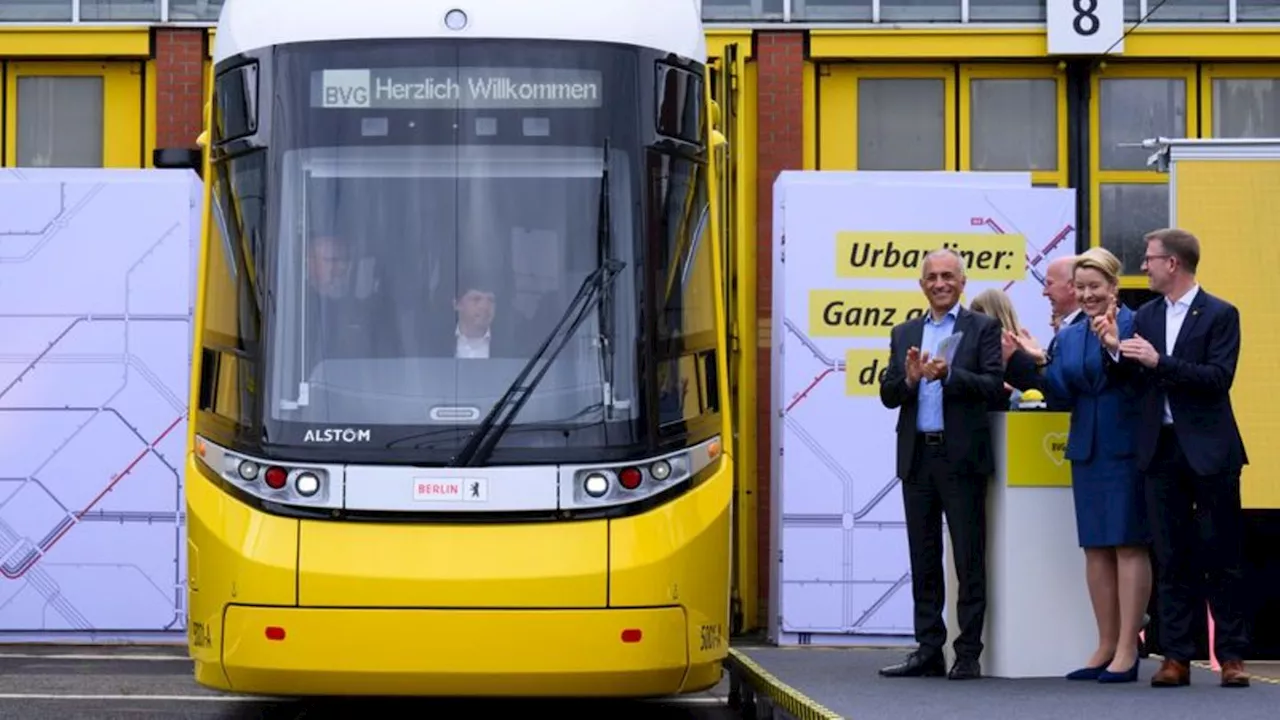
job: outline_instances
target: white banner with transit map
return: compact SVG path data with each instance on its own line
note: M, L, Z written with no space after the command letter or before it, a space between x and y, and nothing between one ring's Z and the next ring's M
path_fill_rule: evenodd
M195 269L200 245L202 182L188 170L9 168L0 172L0 333L5 350L0 353L0 637L9 642L184 642L186 635L186 550L183 490Z
M1076 251L1074 190L1031 187L1027 174L937 173L788 172L775 183L773 302L772 558L777 562L772 576L770 638L780 644L862 644L871 636L913 636L909 557L899 482L895 475L896 412L882 406L877 385L886 367L891 327L926 311L927 303L919 284L921 258L932 249L951 246L966 258L967 282L963 302L988 288L1000 288L1010 295L1022 323L1045 345L1050 337L1050 307L1042 294L1044 269L1051 260Z

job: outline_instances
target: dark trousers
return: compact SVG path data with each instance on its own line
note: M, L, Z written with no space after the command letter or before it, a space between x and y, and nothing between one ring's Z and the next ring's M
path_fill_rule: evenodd
M1215 652L1219 661L1244 660L1248 642L1247 613L1243 579L1243 524L1239 471L1202 477L1193 472L1171 427L1165 427L1160 433L1157 449L1145 481L1156 568L1158 642L1166 658L1189 662L1197 652L1192 622L1196 606L1207 601L1215 623Z
M961 630L953 646L958 657L977 659L983 650L982 637L986 606L986 477L956 472L947 461L944 444L927 444L922 434L917 439L915 456L910 477L903 480L902 486L911 564L915 636L923 654L941 653L947 634L944 618L945 587L942 518L946 516L958 578L957 618Z

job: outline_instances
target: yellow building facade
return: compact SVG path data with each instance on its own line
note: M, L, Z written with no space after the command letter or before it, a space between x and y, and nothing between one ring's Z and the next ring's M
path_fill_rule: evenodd
M771 264L771 183L782 169L1032 171L1035 183L1078 189L1077 233L1083 246L1103 245L1123 259L1130 289L1146 286L1139 274L1142 232L1168 222L1167 176L1146 165L1146 151L1129 146L1151 137L1280 137L1280 3L1273 0L1122 0L1123 43L1105 52L1060 53L1050 47L1057 9L1091 14L1108 0L702 0L715 92L725 114L731 153L723 197L730 210L727 259L734 276L730 307L735 350L731 381L739 401L736 594L740 630L764 625L769 572L770 422ZM5 167L150 167L157 148L193 147L200 128L220 0L0 0L1 161Z
M735 85L720 96L736 113L736 315L735 383L741 402L739 457L755 463L742 471L738 506L743 533L754 527L755 541L739 545L739 582L747 628L766 624L768 576L776 564L770 556L770 432L775 413L770 400L772 182L783 169L1029 171L1035 184L1076 188L1078 249L1099 245L1114 251L1124 264L1127 302L1145 300L1146 279L1140 273L1144 232L1169 223L1168 176L1147 163L1150 152L1134 146L1151 137L1235 138L1280 137L1280 2L1257 0L1127 0L1118 18L1121 42L1092 52L1061 52L1051 13L1055 6L1099 8L1102 0L837 0L703 0L713 65L732 65ZM1252 536L1260 541L1279 527L1280 492L1255 497L1249 510ZM1269 568L1259 592L1280 608L1280 573L1272 559L1250 558Z

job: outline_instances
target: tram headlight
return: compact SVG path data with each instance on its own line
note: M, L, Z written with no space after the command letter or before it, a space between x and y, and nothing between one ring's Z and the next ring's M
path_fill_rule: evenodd
M598 498L602 496L607 492L609 483L608 479L605 475L598 473L592 473L585 478L584 483L584 491L591 497Z
M246 481L252 481L257 477L259 470L258 465L252 461L247 459L240 462L238 468L239 475Z
M303 472L296 477L295 482L295 488L298 493L306 498L316 494L320 488L320 480L314 473L308 472Z
M670 464L664 460L659 460L651 465L649 469L651 475L655 480L662 481L670 477L672 468Z

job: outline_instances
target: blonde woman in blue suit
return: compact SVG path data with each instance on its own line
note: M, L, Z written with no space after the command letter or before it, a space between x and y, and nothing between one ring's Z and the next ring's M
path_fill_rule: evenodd
M1045 378L1048 399L1071 413L1066 459L1070 460L1078 540L1086 555L1086 579L1099 633L1099 646L1083 667L1067 675L1068 679L1111 683L1136 681L1139 661L1138 638L1151 590L1149 535L1143 488L1134 456L1140 406L1135 385L1108 375L1103 361L1104 350L1133 335L1134 313L1117 302L1121 263L1110 251L1096 247L1079 256L1074 266L1073 276L1078 302L1090 321L1072 324L1060 332Z

